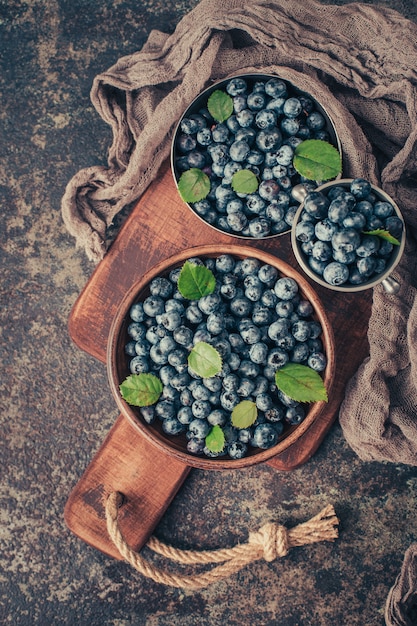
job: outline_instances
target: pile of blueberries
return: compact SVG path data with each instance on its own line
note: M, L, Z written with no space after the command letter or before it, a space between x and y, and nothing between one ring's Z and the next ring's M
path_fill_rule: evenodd
M377 233L384 230L400 242L403 231L403 223L391 203L374 192L369 181L362 178L356 178L344 185L336 183L320 191L314 190L307 194L295 227L295 236L306 263L314 273L331 286L358 286L372 280L385 271L398 246Z
M208 174L210 181L210 191L207 197L190 205L203 220L224 232L244 237L261 238L288 232L299 203L292 195L293 187L303 181L293 166L294 149L305 139L319 139L331 142L326 119L312 98L301 94L287 81L274 77L268 79L235 77L225 82L225 90L233 100L233 112L227 120L220 123L215 121L206 107L191 107L180 122L174 142L173 162L177 180L183 172L195 167ZM260 183L256 192L248 194L236 193L231 186L233 174L242 169L249 169L257 176Z
M131 306L125 349L131 374L152 373L159 377L163 385L162 393L155 405L140 408L141 415L148 425L159 419L163 432L168 435L185 434L188 453L210 457L227 455L233 459L243 458L251 448L266 449L275 445L286 428L300 423L305 417L306 406L291 399L275 386L275 372L289 362L302 363L319 372L325 371L326 358L321 325L315 318L313 306L303 295L295 279L281 274L276 268L255 258L238 258L228 253L212 258L190 257L189 262L207 266L213 273L217 283L214 292L192 301L184 298L178 289L178 279L181 267L152 279L149 284L149 295ZM200 340L214 346L222 358L222 368L219 374L209 378L200 377L188 366L188 354ZM248 428L239 429L231 425L231 411L243 400L253 400L258 410L256 422ZM207 449L205 439L215 425L222 427L226 443L222 453L214 453Z

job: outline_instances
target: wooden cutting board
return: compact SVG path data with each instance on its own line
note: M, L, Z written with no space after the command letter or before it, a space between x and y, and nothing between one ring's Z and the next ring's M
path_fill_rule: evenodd
M290 234L258 241L250 241L222 234L201 221L179 197L168 163L165 163L155 180L134 208L107 254L96 269L75 303L69 318L69 334L78 347L102 362L106 361L107 341L112 320L125 293L142 275L157 263L186 248L207 244L242 244L267 251L299 269L291 248ZM64 514L67 525L80 538L111 556L121 558L107 535L104 513L104 499L111 491L118 490L126 496L120 515L120 524L125 537L133 548L140 549L147 540L190 471L189 466L164 454L146 441L127 421L123 416L119 416L102 445L68 499ZM372 301L372 290L348 294L335 292L314 284L334 329L336 354L336 380L331 398L325 410L298 442L279 455L270 460L268 464L278 470L289 471L307 462L315 452L334 421L343 398L346 384L368 353L367 331Z

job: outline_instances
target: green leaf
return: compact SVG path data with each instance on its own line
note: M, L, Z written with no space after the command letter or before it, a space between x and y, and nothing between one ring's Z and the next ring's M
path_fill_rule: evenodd
M328 142L320 140L310 139L302 142L296 147L294 155L293 164L298 173L310 180L319 181L325 181L336 177L340 174L342 167L340 152Z
M188 357L188 363L190 368L198 375L204 378L211 378L220 372L222 368L222 360L218 351L212 346L206 342L200 341L192 349Z
M389 231L382 229L374 229L376 230L368 231L364 231L363 230L364 234L377 236L393 244L398 246L400 245L400 241L390 234Z
M217 90L212 93L208 99L207 106L210 113L215 120L219 122L223 122L231 116L233 112L233 100L230 95L225 92L221 90Z
M259 184L258 180L255 174L251 170L243 169L238 171L232 176L232 180L231 184L234 191L238 193L250 194L255 192L258 188Z
M240 429L248 428L250 426L256 421L258 413L257 407L254 401L247 400L243 400L233 408L231 419L232 425Z
M206 437L205 440L206 447L212 452L217 453L221 452L224 448L225 444L225 436L223 431L219 425L215 425Z
M182 296L190 300L197 300L206 295L210 294L214 291L216 284L216 280L213 273L207 267L186 261L181 270L178 281L178 288Z
M192 168L182 173L178 182L178 188L180 195L184 202L191 203L197 202L205 198L208 194L210 190L210 180L207 174L205 174L200 168Z
M322 379L319 373L307 366L296 363L287 363L285 366L277 370L275 376L275 381L278 388L291 398L299 402L313 402L322 400L327 402L328 398L326 389Z
M139 374L134 374L129 376L123 381L119 387L121 392L122 398L129 404L135 406L148 406L154 404L159 398L163 389L163 385L159 378L152 374L143 373Z

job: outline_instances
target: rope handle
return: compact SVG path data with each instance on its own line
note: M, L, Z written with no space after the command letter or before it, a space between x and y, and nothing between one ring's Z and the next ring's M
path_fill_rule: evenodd
M180 588L199 589L230 576L252 562L263 559L268 562L287 555L291 548L323 541L332 541L338 537L338 520L333 506L329 504L319 513L308 521L289 529L282 525L270 522L265 524L256 532L250 532L248 542L229 548L208 551L180 550L161 542L152 535L145 545L156 553L178 563L192 565L221 564L207 571L194 575L185 575L170 573L160 569L149 563L138 553L131 549L124 539L118 524L118 512L124 500L124 495L116 490L108 496L105 506L106 519L108 534L124 559L141 574L161 584Z

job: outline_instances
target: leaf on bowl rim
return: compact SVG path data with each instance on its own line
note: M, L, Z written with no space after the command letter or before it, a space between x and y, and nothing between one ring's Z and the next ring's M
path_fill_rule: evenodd
M341 173L342 169L341 155L338 150L333 145L326 141L315 139L308 139L301 142L294 151L293 164L297 172L309 180L320 181L325 181L335 178Z
M399 240L392 235L387 230L383 229L374 229L376 230L368 231L363 231L364 234L369 235L373 235L381 238L393 244L398 246L401 245Z
M322 378L319 373L308 366L302 364L290 362L275 372L275 382L278 388L295 401L304 402L328 401L327 391Z

